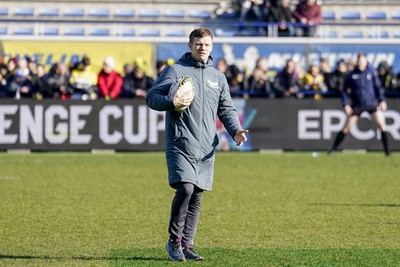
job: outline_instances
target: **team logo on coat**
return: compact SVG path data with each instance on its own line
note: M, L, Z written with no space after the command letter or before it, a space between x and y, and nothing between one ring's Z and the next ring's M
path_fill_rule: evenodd
M358 74L353 74L352 77L353 80L359 79L360 77L360 75Z
M366 80L371 80L372 78L372 76L369 72L366 77L368 79Z
M219 87L219 83L217 82L215 82L208 80L206 82L209 87L213 89L218 89Z

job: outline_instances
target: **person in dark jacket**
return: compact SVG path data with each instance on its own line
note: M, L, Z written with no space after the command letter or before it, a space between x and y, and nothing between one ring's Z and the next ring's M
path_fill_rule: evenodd
M295 96L297 93L299 89L299 79L298 74L295 70L296 66L294 61L292 59L288 59L286 63L284 68L276 75L275 80L273 84L273 88L275 96L276 97L288 97Z
M343 129L337 135L331 148L328 153L332 154L337 148L343 140L350 130L351 126L357 121L363 112L367 112L372 115L381 132L381 139L386 156L390 155L388 144L388 136L387 136L385 119L382 112L387 109L387 104L384 97L382 87L379 79L375 70L369 65L365 54L359 54L357 58L356 68L346 76L342 91L342 103L348 119Z
M154 78L147 76L142 66L135 65L131 73L129 73L124 77L123 82L121 93L121 98L146 98L147 92L152 86L154 82Z
M399 86L398 81L396 77L393 72L392 68L388 63L387 61L381 61L378 65L377 69L378 75L378 76L385 91L390 91L397 90Z
M213 67L213 61L210 55L213 47L213 36L210 30L203 28L192 30L189 37L189 45L190 52L184 54L177 63L166 67L147 95L147 103L150 108L160 111L166 111L165 132L166 156L167 160L169 185L176 190L171 209L171 213L168 230L169 234L169 239L166 245L166 249L171 261L200 260L204 259L193 250L195 233L198 222L203 191L210 191L212 187L215 155L215 149L219 142L216 132L217 118L222 122L230 135L240 147L247 139L245 135L248 131L242 129L230 95L229 87L225 75ZM171 86L182 77L192 78L195 89L195 98L189 98L177 93L170 93ZM176 108L189 105L185 110L177 112Z
M280 0L277 6L271 6L268 18L269 22L275 22L279 24L277 25L278 31L278 36L286 36L284 37L292 36L292 28L290 24L294 22L294 20L291 9L290 8L290 0Z
M296 7L295 12L294 10L293 15L298 23L302 25L295 28L296 36L301 37L315 37L317 32L317 25L321 24L322 18L322 13L321 6L314 0L302 0Z
M342 59L341 59L336 63L336 67L335 69L332 73L332 87L327 89L331 91L332 96L339 97L341 94L341 89L343 88L344 80L346 76L348 73L347 62Z

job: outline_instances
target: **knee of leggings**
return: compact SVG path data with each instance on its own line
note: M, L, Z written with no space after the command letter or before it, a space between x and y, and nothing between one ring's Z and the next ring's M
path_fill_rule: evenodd
M194 185L190 183L182 183L178 188L179 191L181 191L181 193L187 196L189 196L193 194L194 190Z

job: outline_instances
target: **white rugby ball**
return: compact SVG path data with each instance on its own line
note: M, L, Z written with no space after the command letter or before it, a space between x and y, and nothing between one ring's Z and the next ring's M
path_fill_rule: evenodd
M174 94L178 94L178 96L187 97L191 100L190 103L192 103L195 95L195 89L194 84L191 78L189 77L184 76L182 77L181 77L175 82L171 85L169 93L174 96L176 95ZM182 111L186 109L191 105L189 104L190 105L185 105L177 107L175 107L174 111Z

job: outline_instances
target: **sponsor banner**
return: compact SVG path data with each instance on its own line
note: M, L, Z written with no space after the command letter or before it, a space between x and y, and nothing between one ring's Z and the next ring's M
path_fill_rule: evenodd
M142 58L144 62L143 67L148 75L152 76L154 72L153 59L153 55L154 45L149 42L123 42L81 41L38 41L32 40L28 41L14 40L3 40L2 42L4 57L4 61L8 61L11 57L29 57L44 65L48 68L55 63L59 62L63 62L68 65L73 64L80 61L84 55L88 56L95 72L100 72L104 58L108 56L113 56L115 60L115 65L118 72L122 73L124 63L133 63L135 59Z
M333 43L317 43L313 44L309 43L258 43L254 44L250 43L221 43L215 42L212 54L215 61L220 58L225 58L229 64L235 64L240 68L249 72L254 69L256 60L261 56L269 58L269 66L271 70L279 70L283 68L287 59L293 59L301 64L305 68L311 64L318 62L320 58L324 58L328 60L332 68L335 68L336 62L342 59L346 60L355 59L357 54L361 52L365 53L370 63L376 67L381 61L386 60L396 73L400 72L400 46L397 44L373 44L343 43L339 44ZM172 58L176 60L186 51L188 51L187 44L173 43L159 43L157 46L157 59L163 59Z
M68 101L46 100L41 101L27 100L20 101L10 100L0 100L0 150L15 149L27 149L43 151L87 151L93 149L112 149L122 151L149 151L164 150L165 118L165 112L160 112L149 109L144 100L84 101ZM234 102L243 128L250 130L247 143L241 147L237 147L220 122L216 125L220 141L218 150L250 150L273 149L296 150L328 150L337 132L341 130L347 118L341 107L339 99L326 99L319 101L308 99L253 99L249 100L235 99ZM368 114L363 114L360 121L353 127L340 148L353 149L381 150L380 135ZM400 100L394 99L388 102L390 109L384 113L390 140L390 145L393 150L400 150Z
M150 110L144 100L118 100L109 102L103 101L54 101L50 100L40 101L21 101L5 100L0 102L0 149L63 150L80 150L103 149L130 150L162 150L164 146L165 113Z
M325 99L320 101L316 101L311 99L275 99L271 100L255 99L247 102L246 109L251 110L255 110L256 114L249 128L251 132L252 144L252 149L273 149L296 150L328 150L331 146L336 133L342 129L346 121L346 116L340 105L340 99ZM377 129L370 115L366 113L361 116L359 122L353 126L349 134L343 142L340 148L351 149L381 150L380 133ZM388 100L389 110L384 113L387 125L387 130L389 134L390 145L393 150L400 150L400 144L400 104L399 100Z

